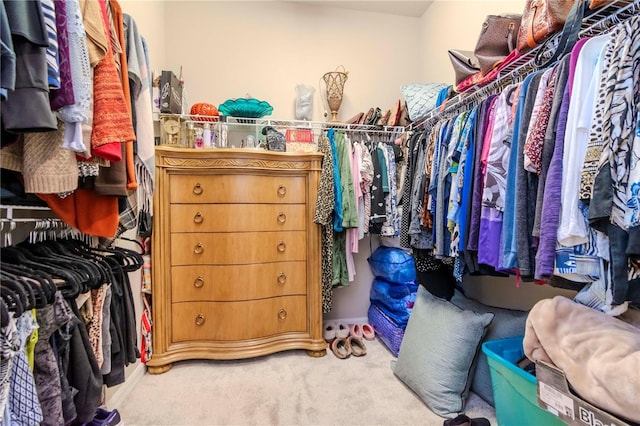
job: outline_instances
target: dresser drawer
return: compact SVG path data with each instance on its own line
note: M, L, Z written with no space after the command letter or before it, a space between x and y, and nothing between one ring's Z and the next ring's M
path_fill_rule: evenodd
M261 299L285 295L306 295L306 262L297 261L247 265L193 266L179 266L171 268L172 296L172 302L197 301L231 301Z
M306 188L307 182L305 176L272 176L250 175L171 175L170 180L170 203L306 203Z
M232 265L283 261L306 260L306 231L283 231L279 232L203 233L189 233L171 234L171 266L208 264L215 265Z
M308 220L306 216L306 206L301 204L177 204L170 205L171 222L170 232L240 232L263 231L296 230L305 230Z
M289 332L307 332L307 321L306 296L285 296L260 300L233 302L189 302L172 304L172 342L193 341L233 341L253 339L271 336Z

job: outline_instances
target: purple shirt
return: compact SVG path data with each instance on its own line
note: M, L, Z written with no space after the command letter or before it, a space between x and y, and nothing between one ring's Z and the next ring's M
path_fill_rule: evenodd
M65 4L63 0L54 0L58 48L58 62L60 81L60 88L55 90L51 90L50 99L51 108L55 111L64 106L73 105L75 101L73 90L73 86L69 56L69 42Z

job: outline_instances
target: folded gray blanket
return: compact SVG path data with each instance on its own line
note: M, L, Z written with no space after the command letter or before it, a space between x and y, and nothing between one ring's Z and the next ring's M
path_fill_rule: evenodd
M528 316L523 344L526 356L532 361L541 360L552 363L563 370L571 386L579 396L592 404L613 414L635 422L640 422L640 335L640 329L616 318L587 307L561 296L557 296L552 299L546 299L539 302L532 308Z

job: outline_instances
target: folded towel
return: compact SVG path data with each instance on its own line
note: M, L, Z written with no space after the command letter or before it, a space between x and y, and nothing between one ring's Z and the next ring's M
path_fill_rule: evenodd
M571 386L579 396L592 404L613 414L640 423L640 412L637 408L640 394L640 329L617 318L584 306L562 296L557 296L552 299L546 299L539 302L532 308L528 316L523 344L526 356L533 361L540 360L552 363L563 370Z

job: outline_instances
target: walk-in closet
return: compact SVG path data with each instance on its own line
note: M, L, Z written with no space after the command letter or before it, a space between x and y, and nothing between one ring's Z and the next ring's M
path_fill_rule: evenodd
M640 246L635 238L640 221L640 0L227 1L67 0L0 0L0 422L4 425L441 425L445 426L640 425Z

